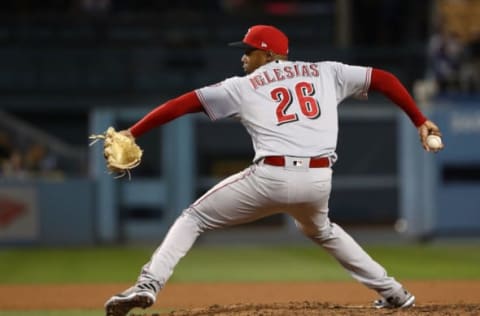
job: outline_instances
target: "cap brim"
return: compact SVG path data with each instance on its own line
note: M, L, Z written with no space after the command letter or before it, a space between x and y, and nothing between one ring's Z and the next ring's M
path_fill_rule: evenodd
M246 48L253 48L253 47L241 41L237 42L232 42L227 45L231 47Z

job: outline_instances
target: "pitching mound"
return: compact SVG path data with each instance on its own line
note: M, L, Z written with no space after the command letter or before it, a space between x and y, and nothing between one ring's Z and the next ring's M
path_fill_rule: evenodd
M398 316L407 315L417 315L421 316L430 315L480 315L480 305L470 304L432 305L415 306L415 307L403 310L376 310L371 307L348 305L339 305L316 302L304 301L306 302L297 302L266 304L252 304L220 305L213 305L207 308L174 311L167 314L130 314L130 316L206 316L287 316L295 315L306 316L320 315L325 316L352 315L359 316L368 315L394 315Z
M148 310L134 309L129 316L266 316L321 315L325 316L336 315L393 315L397 316L408 315L447 315L451 316L462 315L480 316L480 280L445 281L409 281L404 283L417 298L417 307L405 310L376 310L368 304L377 298L377 294L356 282L291 282L235 283L171 283L161 292L154 306ZM71 284L25 285L0 285L0 310L44 310L79 309L98 310L103 309L103 304L111 295L122 291L132 284Z

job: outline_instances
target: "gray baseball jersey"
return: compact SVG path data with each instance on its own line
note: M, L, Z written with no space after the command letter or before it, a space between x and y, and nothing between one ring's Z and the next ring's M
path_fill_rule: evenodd
M353 66L332 62L309 63L305 62L276 61L265 65L245 77L233 77L218 84L195 90L211 120L234 116L239 117L251 136L255 150L254 164L244 170L225 179L212 188L185 210L170 229L163 242L154 253L151 259L143 268L138 281L156 280L162 287L166 283L178 261L185 255L202 232L253 221L263 217L282 212L291 216L300 230L332 255L355 279L384 296L402 295L402 285L387 275L384 268L375 261L340 227L329 220L328 202L331 190L332 170L328 167L311 167L310 163L315 157L322 156L335 157L338 126L337 105L348 96L366 97L371 75L370 68ZM264 158L270 156L283 156L285 165L277 166L267 164Z
M332 155L336 148L338 127L337 106L340 102L351 95L366 98L368 90L371 68L352 66L336 62L322 62L316 63L281 61L276 61L263 66L247 76L230 78L216 85L205 87L196 91L209 117L213 120L231 116L238 116L252 138L255 154L254 162L265 156L280 155L310 157Z

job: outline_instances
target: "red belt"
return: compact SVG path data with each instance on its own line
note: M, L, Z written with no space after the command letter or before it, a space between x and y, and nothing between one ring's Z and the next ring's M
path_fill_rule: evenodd
M325 168L330 167L330 161L328 157L319 157L317 158L311 158L310 160L309 167L312 168ZM283 156L268 156L263 159L264 164L266 164L276 166L285 166L285 157Z

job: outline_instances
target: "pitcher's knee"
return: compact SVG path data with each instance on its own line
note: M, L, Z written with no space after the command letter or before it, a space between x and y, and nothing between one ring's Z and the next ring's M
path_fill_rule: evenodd
M201 232L205 231L206 230L212 230L216 228L217 228L214 222L215 221L210 220L209 217L195 209L196 208L189 207L183 211L181 216L186 216L190 218L195 221L199 228Z
M329 239L332 238L332 230L333 226L330 222L320 227L312 224L310 225L305 225L297 222L297 227L302 231L305 236L318 242L321 242Z
M188 221L191 225L195 226L196 230L201 233L202 232L206 229L205 225L202 220L194 210L190 208L186 208L188 209L183 210L181 214L178 218L177 221Z

